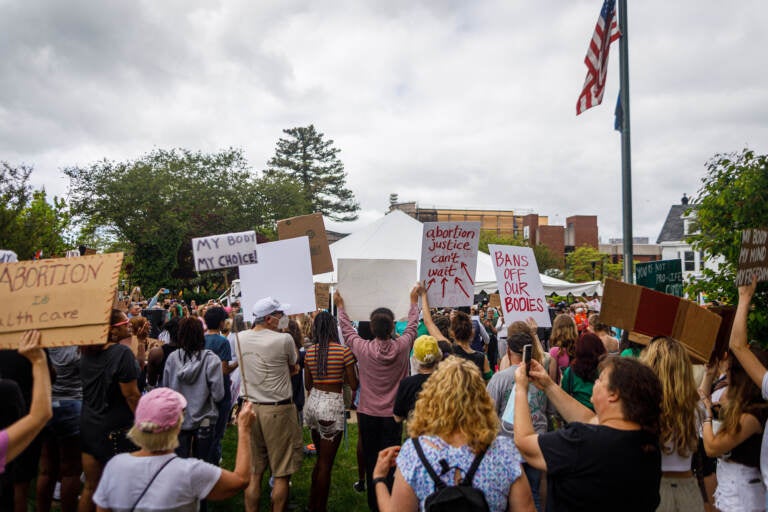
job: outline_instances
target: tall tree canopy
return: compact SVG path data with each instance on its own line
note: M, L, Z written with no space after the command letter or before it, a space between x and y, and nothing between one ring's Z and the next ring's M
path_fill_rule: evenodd
M302 213L306 214L319 212L337 221L352 221L358 218L359 205L355 199L352 191L346 188L346 175L343 164L337 156L341 150L333 146L333 140L324 140L324 134L319 132L311 124L306 127L300 127L282 130L289 137L278 139L275 156L266 164L265 177L289 177L301 183L306 208Z
M0 162L0 248L15 251L20 260L32 259L36 251L41 251L45 257L58 255L63 256L66 250L74 246L68 243L67 237L70 223L70 216L68 208L64 200L54 196L49 203L45 189L34 190L28 182L33 168L25 165L13 166L5 162Z
M195 276L190 238L255 229L271 229L277 219L293 216L305 208L299 184L286 177L254 177L241 151L232 148L215 153L194 152L182 149L155 150L133 161L118 162L103 160L84 167L70 167L63 170L70 179L71 208L88 232L98 231L116 241L124 241L133 250L131 281L147 289L178 284Z
M707 258L719 258L721 262L716 272L706 268L702 271L703 279L693 281L685 290L689 293L704 293L712 300L716 299L731 304L736 304L737 292L735 281L741 242L741 231L748 228L764 228L768 226L768 155L760 155L746 148L738 152L714 155L706 165L707 173L689 211L695 214L695 227L688 239L697 250L703 250ZM768 294L764 283L759 285L753 301L756 307L749 315L750 336L767 344L768 336Z

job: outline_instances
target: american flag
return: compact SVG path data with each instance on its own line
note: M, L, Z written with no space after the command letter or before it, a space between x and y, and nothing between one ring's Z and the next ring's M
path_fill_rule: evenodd
M584 62L588 69L583 88L578 100L576 110L578 115L590 108L601 103L604 91L610 44L621 36L616 17L615 0L605 0L602 7Z

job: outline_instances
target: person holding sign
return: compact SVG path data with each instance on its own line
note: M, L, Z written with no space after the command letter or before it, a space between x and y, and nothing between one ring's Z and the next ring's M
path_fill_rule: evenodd
M372 481L372 473L380 450L401 443L402 425L394 420L393 407L399 382L408 376L409 362L409 355L416 336L419 309L418 300L422 287L418 284L410 291L410 304L407 327L401 336L393 338L395 323L394 313L389 308L377 308L370 315L370 326L375 338L369 341L361 338L353 326L345 310L345 302L337 289L334 294L334 302L338 309L339 322L345 342L358 361L360 376L360 395L357 415L365 462L369 510L378 512L375 487ZM391 488L392 478L391 471L386 485Z
M36 437L52 416L51 389L51 379L45 354L41 346L41 335L37 330L25 332L22 336L19 345L18 352L30 361L32 365L33 384L31 406L28 414L4 429L0 431L0 473L4 473L6 464L16 458Z
M752 281L749 285L739 286L738 291L739 295L737 308L732 328L730 342L730 349L741 365L755 384L761 388L762 398L768 401L768 371L765 366L752 351L747 342L747 321L752 299L756 290L757 278L753 277ZM764 429L764 433L761 447L760 464L764 486L768 487L768 433L768 429ZM768 509L768 496L765 505Z

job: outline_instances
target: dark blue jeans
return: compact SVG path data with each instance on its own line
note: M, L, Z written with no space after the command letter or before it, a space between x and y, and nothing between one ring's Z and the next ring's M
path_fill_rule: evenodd
M179 447L175 450L178 456L184 458L194 457L214 464L210 458L212 450L214 426L207 426L191 430L181 430L178 437L179 441ZM218 465L218 459L214 462Z
M230 417L231 403L231 399L226 395L223 400L216 404L219 416L215 425L213 435L213 442L211 447L210 462L217 466L222 457L222 441L228 421Z
M523 467L530 485L533 497L535 507L537 512L541 512L541 507L540 486L543 471L533 467L524 462Z

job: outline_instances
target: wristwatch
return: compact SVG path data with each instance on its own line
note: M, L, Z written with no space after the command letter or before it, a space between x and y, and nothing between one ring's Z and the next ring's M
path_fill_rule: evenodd
M378 477L372 479L371 483L374 488L379 483L383 483L387 484L387 477Z

